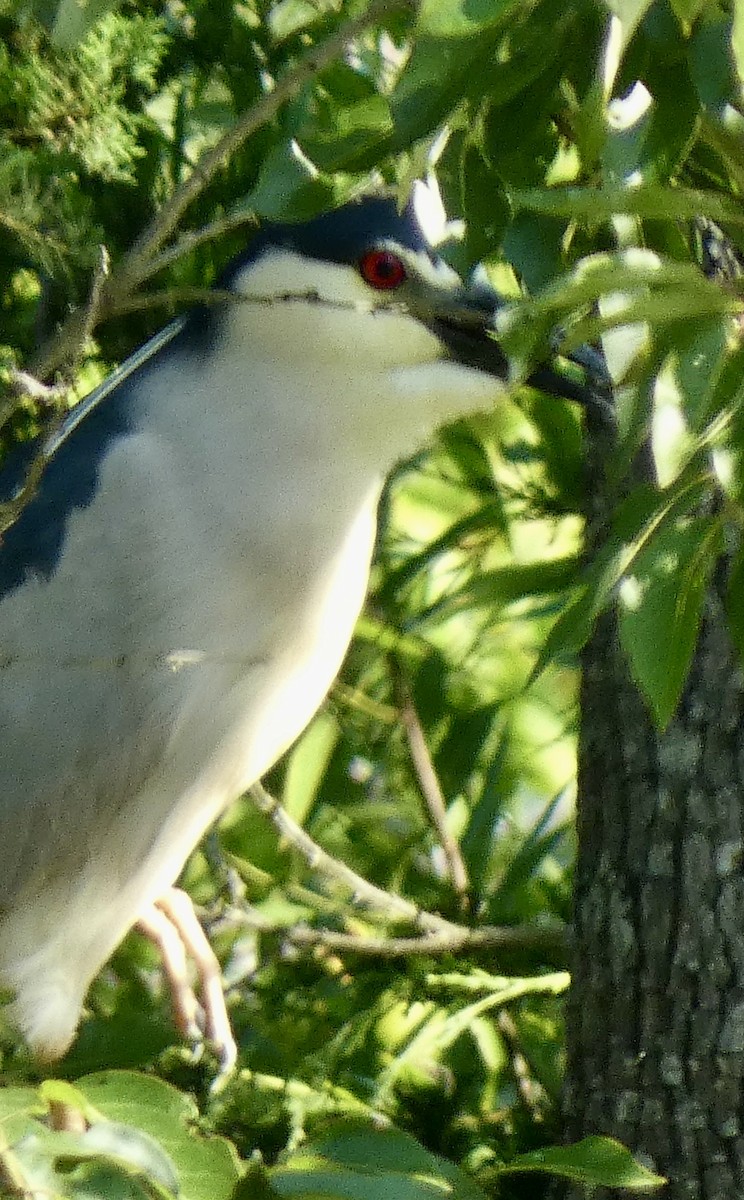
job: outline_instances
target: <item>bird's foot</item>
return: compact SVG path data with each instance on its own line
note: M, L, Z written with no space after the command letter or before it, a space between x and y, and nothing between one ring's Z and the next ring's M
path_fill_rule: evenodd
M237 1049L225 1003L220 965L196 916L190 897L181 889L171 888L139 918L138 928L159 950L170 993L176 1024L183 1036L194 1044L206 1039L214 1049L220 1061L220 1073L222 1077L232 1070L237 1060ZM196 995L189 976L189 958L195 967L200 1000Z

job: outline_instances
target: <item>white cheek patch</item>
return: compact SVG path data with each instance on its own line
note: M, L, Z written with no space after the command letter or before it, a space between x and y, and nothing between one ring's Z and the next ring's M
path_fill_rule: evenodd
M256 262L248 265L237 275L234 285L237 294L249 301L270 304L304 299L334 309L350 309L360 312L371 312L394 309L405 304L405 287L401 289L399 300L397 289L377 290L365 282L355 266L305 258L288 249L272 248ZM423 284L444 295L461 286L459 276L442 260L433 260L425 253L383 242L393 254L397 254L410 269L411 280L419 279Z
M288 249L272 248L238 274L234 284L236 292L247 300L271 302L303 297L333 306L354 308L360 311L369 311L379 305L379 296L361 278L352 266L305 258Z

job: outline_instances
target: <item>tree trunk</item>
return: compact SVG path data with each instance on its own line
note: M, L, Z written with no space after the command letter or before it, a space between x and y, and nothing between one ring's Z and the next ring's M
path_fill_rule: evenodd
M710 595L689 680L677 716L662 735L656 732L619 647L613 614L603 616L584 654L581 702L574 980L568 1014L567 1132L572 1141L593 1132L616 1136L644 1162L671 1180L663 1200L737 1200L744 1195L744 743L744 684L717 593Z

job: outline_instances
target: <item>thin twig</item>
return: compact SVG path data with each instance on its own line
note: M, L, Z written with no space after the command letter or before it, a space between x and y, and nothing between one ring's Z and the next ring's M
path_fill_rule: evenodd
M354 903L382 913L389 920L403 920L426 933L458 938L463 933L463 928L438 915L422 910L410 901L396 894L377 887L360 876L344 863L328 854L299 826L261 784L254 784L248 793L260 811L270 818L278 831L302 856L312 869L343 885L351 891Z
M122 300L117 306L117 315L163 307L178 308L201 305L212 307L228 304L248 303L251 299L223 289L190 286L178 286L151 292L138 292Z
M64 383L50 386L37 379L29 373L15 368L10 368L10 390L15 398L28 399L45 406L52 407L62 398L68 389Z
M278 81L271 92L260 98L223 136L212 149L202 156L191 175L186 178L165 207L136 241L123 264L125 271L135 282L139 281L141 271L167 238L184 212L203 190L217 172L252 134L274 117L285 103L296 96L308 82L343 53L347 46L373 24L389 13L403 7L411 7L411 0L372 0L364 13L349 20L318 46L310 48L299 60L288 75Z
M410 937L378 937L313 928L304 924L287 927L274 923L249 907L231 907L209 927L213 932L241 926L282 937L285 942L296 947L320 947L333 952L388 959L427 955L433 956L483 950L507 952L531 952L548 954L552 962L565 966L568 959L569 935L566 927L556 922L549 925L483 926L476 929L454 925L445 931Z
M470 906L470 884L467 870L459 846L448 825L445 799L411 692L396 663L393 663L393 674L398 700L400 717L406 734L411 759L421 791L441 844L447 864L452 885L459 898L462 911L467 911Z
M142 279L150 278L171 265L203 243L214 240L248 224L257 225L257 217L251 212L236 213L216 221L211 222L200 229L183 234L176 242L151 260Z
M415 937L395 937L391 938L369 937L301 926L294 927L286 931L285 939L298 946L320 945L326 949L341 953L353 953L368 957L395 958L428 955L452 954L483 949L506 952L543 951L555 956L563 956L567 950L567 935L563 926L545 927L524 925L516 926L470 928L453 926L451 932Z
M546 1090L540 1082L531 1072L530 1066L522 1048L522 1042L517 1025L510 1013L501 1008L495 1019L510 1057L512 1071L517 1089L525 1106L536 1122L544 1121L549 1100Z
M103 299L105 283L110 274L110 258L107 248L103 245L99 245L99 259L91 286L89 295L84 314L84 319L78 346L70 353L70 357L75 361L84 348L87 342L92 335L98 321Z
M326 1081L315 1087L301 1079L274 1076L241 1067L229 1082L234 1086L236 1080L259 1091L282 1094L291 1099L301 1101L308 1109L312 1107L325 1107L331 1112L336 1111L364 1116L379 1126L389 1125L389 1118L377 1108L367 1104L352 1093L340 1086Z
M405 898L375 886L321 848L289 815L261 784L255 784L248 793L260 811L271 819L276 829L305 860L312 869L351 890L353 902L378 913L389 920L404 920L422 933L419 937L378 938L313 929L304 925L287 928L272 925L250 909L231 907L217 924L240 924L279 934L294 945L319 945L331 950L387 958L423 954L438 954L485 948L492 950L545 952L566 961L568 946L568 933L563 925L484 926L474 929L448 921L441 916L423 910Z
M7 392L0 400L0 431L13 416L19 405L19 401L30 400L39 406L53 411L67 392L67 385L57 385L50 387L27 372L11 367L8 372Z
M347 47L371 25L397 9L414 7L413 0L371 0L364 13L347 21L318 46L311 47L282 79L245 112L211 149L202 156L191 175L186 178L149 226L142 233L111 275L101 297L100 316L111 316L148 274L152 260L177 225L184 212L206 187L217 172L252 134L275 117L286 102L292 99L321 71L341 55ZM45 378L66 356L70 345L77 345L85 328L86 314L84 310L76 310L41 351L33 367L35 374Z

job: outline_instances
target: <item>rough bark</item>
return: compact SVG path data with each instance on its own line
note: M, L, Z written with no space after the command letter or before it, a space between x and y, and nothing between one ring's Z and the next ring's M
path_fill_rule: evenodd
M596 1132L615 1136L671 1181L664 1200L738 1200L744 1193L744 683L717 594L710 595L688 684L677 715L663 735L656 733L618 644L614 616L605 614L584 654L580 751L574 983L570 1002L566 1110L570 1139Z

